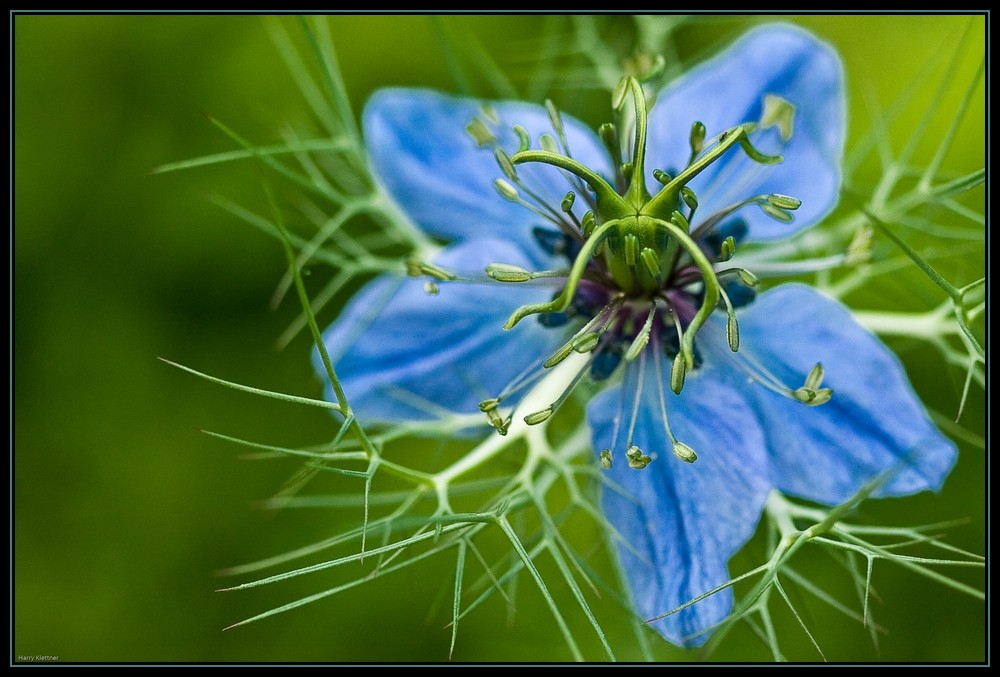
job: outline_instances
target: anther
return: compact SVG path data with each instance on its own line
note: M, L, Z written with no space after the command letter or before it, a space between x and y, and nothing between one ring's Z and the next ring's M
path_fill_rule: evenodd
M610 449L602 449L600 453L599 460L601 467L609 471L612 467L613 458Z
M704 123L697 121L693 123L689 137L689 142L691 150L691 155L689 165L694 160L703 149L706 136L706 129Z
M591 332L575 337L572 343L572 349L576 352L582 354L592 352L597 346L599 342L601 334L596 332Z
M492 263L486 266L485 271L489 277L500 282L527 282L535 277L530 271L515 265L499 263Z
M550 405L549 407L529 414L523 417L524 422L528 425L537 425L549 419L553 413L553 407Z
M514 202L520 202L518 191L509 183L503 179L497 178L494 182L495 189L497 190L500 195L509 201Z
M670 378L670 386L672 391L676 394L680 394L684 385L686 374L686 362L682 352L678 351L673 360Z
M406 271L409 276L418 278L426 276L441 281L450 281L458 279L457 275L441 267L422 261L415 257L409 257L406 261Z
M665 186L671 182L672 178L668 173L660 169L653 169L653 175L654 179Z
M812 389L818 388L821 384L824 377L824 371L821 363L817 363L811 370L805 381L804 387Z
M773 94L768 94L764 97L763 106L763 111L760 121L761 129L767 129L775 125L778 129L782 141L787 142L793 134L793 125L795 110L795 106L781 97Z
M730 235L723 240L719 260L721 262L725 262L731 259L736 254L736 243L734 237Z
M523 126L515 124L512 129L518 137L519 141L519 147L518 152L522 152L530 148L530 137L527 131Z
M512 181L517 181L517 175L514 166L509 157L503 150L496 146L494 149L494 155L495 159L505 176Z
M648 466L652 459L648 456L643 454L642 450L637 445L631 445L626 452L626 456L629 466L634 469L643 469Z
M748 270L742 268L738 269L738 274L742 282L749 287L756 287L759 282L758 277Z
M569 214L571 212L576 196L574 192L570 191L564 197L561 203L561 210L565 213Z
M691 447L679 441L674 441L672 445L672 450L675 456L682 461L689 463L694 463L697 459L697 455Z
M439 294L440 290L439 286L434 282L430 280L425 281L423 287L425 292L429 295L435 295Z
M649 340L656 309L655 303L652 303L646 321L630 345L625 354L625 359L627 363L633 361L638 357L642 350L647 344Z
M481 120L475 118L467 125L466 130L478 146L483 147L491 146L497 144L497 138L486 126Z
M655 280L660 280L662 272L659 259L659 255L652 248L646 247L640 253L641 259L647 271Z
M634 268L636 265L639 248L639 240L637 236L630 233L623 238L623 247L625 263L630 267Z
M555 138L548 134L542 134L539 140L542 150L554 154L558 154L560 150Z

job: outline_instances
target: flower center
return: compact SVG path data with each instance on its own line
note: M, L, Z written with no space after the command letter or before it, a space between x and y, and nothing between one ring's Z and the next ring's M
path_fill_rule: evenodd
M706 126L695 121L689 134L690 156L686 167L675 173L656 168L651 173L660 188L653 194L646 186L647 103L641 85L635 78L626 77L614 93L613 107L635 131L625 158L616 125L604 124L598 131L616 167L611 181L571 157L560 113L547 101L549 117L556 136L542 135L540 150L531 149L527 130L513 126L521 142L516 153L507 156L483 120L473 120L467 129L480 146L491 146L504 177L494 182L503 198L526 206L553 224L556 228L536 227L533 234L541 249L566 262L567 269L535 272L500 262L486 266L487 276L501 283L525 283L545 277L564 281L552 300L516 308L504 326L507 331L531 314L544 326L555 328L582 320L582 326L547 359L541 358L494 398L480 402L480 408L502 435L512 421L500 409L574 352L589 355L589 364L552 405L523 417L529 425L547 421L585 372L597 380L607 379L622 364L639 360L639 382L650 358L655 369L664 428L675 455L683 461L695 461L695 452L674 438L666 419L661 362L665 358L672 361L668 384L677 395L682 391L687 373L702 363L694 339L714 311L725 308L727 342L733 353L739 350L739 332L735 309L754 300L755 275L729 263L748 228L733 212L753 203L778 220L789 221L800 200L779 194L756 195L694 222L699 199L687 184L736 145L755 162L766 165L782 161L780 156L763 154L752 145L747 134L759 125L748 122L726 130L706 143ZM558 206L550 205L518 175L517 166L536 162L557 167L566 174L572 187ZM830 389L819 388L823 370L818 364L802 388L791 390L766 373L774 389L807 404L820 404L829 399ZM776 96L766 97L762 126L778 125L783 137L790 135L794 106ZM456 276L427 264L415 264L411 273L448 281ZM626 456L631 467L643 468L651 460L632 444L629 432ZM578 215L577 194L587 210ZM610 463L610 450L600 461Z

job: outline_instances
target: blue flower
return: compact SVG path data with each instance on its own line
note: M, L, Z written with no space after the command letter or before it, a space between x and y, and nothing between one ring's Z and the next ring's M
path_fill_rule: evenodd
M354 409L363 422L431 419L439 407L458 412L484 411L502 433L519 388L574 351L587 356L584 376L605 386L585 407L593 443L618 490L604 489L602 509L623 540L618 550L638 612L656 617L728 580L727 561L753 534L770 490L826 504L839 504L889 467L895 470L876 495L891 496L938 488L955 461L955 446L933 426L894 355L837 301L801 284L784 284L757 294L753 275L730 260L735 245L785 238L825 217L837 202L845 121L841 64L833 50L798 28L779 24L756 29L648 100L636 80L625 80L617 98L626 124L602 127L599 134L550 108L515 102L483 102L421 90L393 89L377 92L365 107L363 122L373 172L409 218L429 235L448 242L429 262L411 262L412 271L440 281L440 294L427 294L425 282L392 274L379 277L357 293L324 337ZM654 624L667 640L697 646L733 606L727 589Z

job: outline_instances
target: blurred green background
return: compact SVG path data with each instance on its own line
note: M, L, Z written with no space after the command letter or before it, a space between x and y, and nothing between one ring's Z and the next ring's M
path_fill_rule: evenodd
M332 428L325 414L220 388L159 362L158 355L226 379L279 391L318 396L304 336L279 353L274 342L298 311L293 301L271 310L269 300L286 267L279 243L210 204L204 195L219 194L255 208L264 204L260 179L249 162L150 177L156 165L232 149L234 145L201 115L204 110L259 144L280 142L283 128L313 129L302 100L258 16L70 16L17 14L14 18L13 503L13 655L56 655L63 662L374 661L446 661L451 576L435 581L434 565L410 570L280 617L223 633L224 626L321 588L319 581L303 580L248 592L214 593L231 582L214 572L325 537L360 516L326 511L267 512L253 508L295 472L294 461L244 462L241 449L198 433L201 428L290 447L326 441ZM985 52L983 16L790 16L840 48L851 87L851 144L873 125L873 110L886 110L913 81L919 85L916 101L892 124L891 139L903 141L935 94L920 69L944 61L966 40L949 100L952 111ZM470 31L518 83L538 52L542 17L333 16L329 18L350 97L358 110L371 91L385 85L420 85L456 91L443 51L442 34ZM983 661L985 654L984 605L896 567L876 568L877 619L890 630L877 652L859 624L815 607L819 640L832 659L875 661ZM984 451L963 442L960 462L941 494L873 504L871 513L890 524L969 520L947 530L949 543L984 552ZM528 594L511 626L498 605L472 613L459 636L455 660L565 660L569 657L547 611ZM962 380L921 344L893 341L927 404L954 417ZM984 100L981 82L944 168L960 174L984 166ZM711 16L678 30L681 55L701 55L763 18ZM918 272L896 277L883 307L929 308L942 298ZM768 654L749 633L735 633L716 660L768 660ZM606 94L579 102L556 99L563 109L596 124L606 119ZM944 263L949 278L965 284L983 273L981 252ZM983 393L974 386L962 425L981 435L985 426ZM800 628L784 625L792 659L816 660ZM602 18L607 28L628 35L629 17ZM665 646L656 650L666 661L693 657ZM930 127L931 143L944 135L948 116Z

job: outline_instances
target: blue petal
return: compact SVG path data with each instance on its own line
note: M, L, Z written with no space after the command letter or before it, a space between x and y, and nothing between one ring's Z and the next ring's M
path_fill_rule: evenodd
M373 168L383 185L419 227L446 240L490 235L527 243L532 242L531 227L546 222L531 210L502 198L494 187L494 179L504 177L490 147L480 148L465 129L474 118L485 119L483 108L488 105L500 122L492 128L509 156L518 150L518 140L511 128L517 123L527 130L537 150L541 133L555 135L544 107L516 102L488 102L449 96L427 90L390 89L377 92L368 102L363 113L364 133ZM598 137L577 120L563 116L570 151L582 164L605 174L610 162ZM533 163L516 167L519 175L557 211L565 193L573 188L558 169Z
M497 283L440 282L440 295L428 296L421 280L385 275L374 280L356 294L323 337L351 406L362 422L388 422L434 418L443 409L458 413L476 412L478 402L493 397L536 358L548 356L565 338L561 331L546 329L536 322L524 322L509 332L501 327L517 305L549 299L553 290L534 285L509 285L498 294ZM511 243L487 238L454 245L442 251L433 262L451 270L480 271L492 260L517 265L529 264L524 254ZM322 365L314 354L314 366L325 381ZM327 384L327 396L332 398L332 388Z
M710 137L743 122L757 122L761 118L763 98L768 94L776 94L796 106L792 138L783 145L776 128L758 131L751 135L754 145L764 152L784 155L784 162L765 167L751 161L739 148L734 148L690 183L700 200L696 222L730 205L759 194L776 193L794 196L803 201L792 224L778 223L753 206L745 207L739 214L749 222L751 241L782 238L817 222L836 205L841 181L840 167L845 133L845 100L841 62L834 50L808 33L790 25L779 24L762 27L749 32L720 55L692 69L662 92L649 117L647 168L685 167L690 153L688 140L692 122L703 121Z
M826 375L823 385L834 390L831 400L811 408L747 381L746 374L733 366L718 372L745 397L765 431L773 485L783 492L828 504L842 503L869 481L889 472L888 478L873 495L903 495L939 487L957 459L955 445L938 431L911 386L899 361L876 336L858 323L844 306L809 287L791 283L766 292L739 314L741 348L736 356L725 347L724 326L707 327L698 339L708 362L754 359L792 389L799 387L815 363L822 363Z
M765 438L755 414L729 385L704 376L714 368L706 366L691 374L680 398L666 391L669 420L676 437L696 450L700 457L691 465L674 457L662 423L655 369L647 367L633 441L648 454L657 454L652 463L643 470L629 468L623 453L636 388L634 367L621 385L607 390L590 402L587 411L595 448L613 448L616 452L610 478L621 486L622 494L606 487L603 493L604 514L625 540L618 550L637 610L647 619L664 613L730 580L726 562L753 534L770 486L766 477ZM726 589L653 624L667 639L679 645L700 646L709 636L703 632L723 619L731 610L734 595ZM618 440L612 440L616 416L622 418Z

